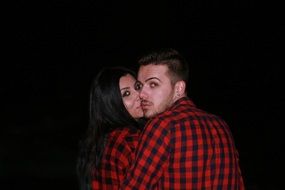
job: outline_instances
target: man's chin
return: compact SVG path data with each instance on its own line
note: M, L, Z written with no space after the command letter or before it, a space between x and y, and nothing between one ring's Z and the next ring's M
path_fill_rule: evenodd
M144 117L149 119L150 118L154 117L156 114L152 112L145 110L144 111Z

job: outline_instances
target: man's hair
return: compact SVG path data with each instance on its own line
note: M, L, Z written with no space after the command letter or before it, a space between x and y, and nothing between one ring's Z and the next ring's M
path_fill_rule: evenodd
M186 60L177 50L171 49L162 49L154 51L153 51L142 57L138 60L138 62L140 66L153 64L154 65L167 65L169 72L170 77L173 84L177 82L178 81L183 80L187 84L189 76L189 68L188 64Z

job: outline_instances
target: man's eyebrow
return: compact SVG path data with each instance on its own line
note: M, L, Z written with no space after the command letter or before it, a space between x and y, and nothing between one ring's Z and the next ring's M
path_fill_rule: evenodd
M148 78L148 79L144 81L146 82L150 80L155 79L161 82L161 80L159 78L155 77L150 77L152 78Z

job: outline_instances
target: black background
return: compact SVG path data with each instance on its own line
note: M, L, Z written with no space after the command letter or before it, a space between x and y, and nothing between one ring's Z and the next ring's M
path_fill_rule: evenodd
M282 61L276 58L273 54L284 50L275 48L275 43L279 41L281 29L279 12L266 5L261 10L249 1L212 1L208 0L192 1L155 1L151 2L99 1L84 0L80 1L54 0L50 1L19 1L10 7L9 12L6 16L8 35L4 37L8 42L2 51L4 55L1 72L1 90L4 112L1 129L0 165L1 189L62 189L77 190L75 167L79 140L86 129L88 121L88 97L90 81L101 67L108 65L122 65L136 69L136 59L147 50L160 47L174 47L183 54L190 63L189 95L199 107L224 118L231 127L240 155L241 167L247 189L278 189L282 179L281 163L285 161L282 155L282 128L281 117L284 101L281 91L284 85L281 79L282 71Z

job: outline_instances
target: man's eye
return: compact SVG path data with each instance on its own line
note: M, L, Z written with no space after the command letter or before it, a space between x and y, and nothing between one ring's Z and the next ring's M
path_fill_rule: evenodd
M137 90L137 91L141 89L142 87L142 83L138 82L135 84L135 90Z
M158 84L154 82L151 82L150 85L151 88L153 88L157 86Z

